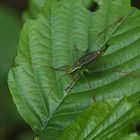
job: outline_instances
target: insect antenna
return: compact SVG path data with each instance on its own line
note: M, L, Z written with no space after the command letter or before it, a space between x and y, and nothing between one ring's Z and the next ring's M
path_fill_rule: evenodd
M121 17L119 18L114 22L103 30L103 31L97 34L97 38L109 29L113 26L116 25L116 24L121 22L121 21L125 18Z
M101 32L97 34L95 41L96 45L99 46L100 46L97 41L99 37L109 29L114 26L116 25L116 27L112 33L111 32L111 36L114 34L117 29L117 28L120 24L117 26L116 24L120 23L120 22L125 18L121 16L121 17L117 19L117 20L107 27ZM110 39L111 38L105 39L104 37L104 43L101 45L104 46L100 49L101 53L101 54L105 53L106 49L107 50L109 46L107 43Z

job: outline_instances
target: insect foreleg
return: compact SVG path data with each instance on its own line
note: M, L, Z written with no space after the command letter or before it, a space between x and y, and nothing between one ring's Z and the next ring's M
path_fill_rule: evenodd
M60 71L58 70L62 71L67 72L67 70L69 66L67 65L65 66L61 66L57 68L51 67L51 69L53 69L55 71Z
M79 79L80 77L80 75L78 71L74 76L72 81L65 89L66 91L70 91Z

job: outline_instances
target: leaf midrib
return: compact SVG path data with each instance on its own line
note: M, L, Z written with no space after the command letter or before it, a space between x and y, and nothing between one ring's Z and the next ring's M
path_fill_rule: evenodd
M44 130L49 122L53 117L53 116L57 110L61 105L63 102L66 96L67 98L67 95L65 94L64 95L60 102L56 108L49 117L46 122L43 126L41 130L42 132ZM115 35L115 33L119 27L123 24L123 21L124 23L126 19L127 21L127 19L130 15L130 14L126 17L124 17L126 18L122 21L121 22L113 32L111 35L111 37L107 40L105 42L109 41L113 36L114 33ZM59 91L61 92L60 88L61 90L61 88L58 81L56 74L55 72L55 75L58 87L59 87ZM107 27L107 22L108 16L106 16L106 23L105 21L106 25ZM50 18L50 28L52 24L51 25L52 20ZM52 59L54 65L53 57L53 55L52 53ZM52 35L52 29L51 31L51 37ZM108 11L109 13L109 9L108 7ZM50 9L50 13L52 12ZM109 3L111 2L109 1L108 1ZM51 16L53 14L49 15ZM122 78L118 79L119 80ZM52 44L52 41L51 42Z

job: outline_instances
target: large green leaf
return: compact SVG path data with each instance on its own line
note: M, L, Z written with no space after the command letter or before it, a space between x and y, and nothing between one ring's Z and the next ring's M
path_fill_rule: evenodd
M138 134L132 134L127 136L126 136L120 139L121 140L139 140L140 138L140 136L136 135ZM117 140L117 139L116 138L116 140Z
M114 100L111 100L111 102L100 102L95 104L88 109L84 114L80 116L78 120L72 124L66 129L65 128L64 133L62 137L62 140L119 140L131 138L133 137L129 135L128 134L132 133L134 138L138 138L136 134L134 135L135 130L136 132L135 126L136 124L139 120L140 110L138 104L136 101L131 99L131 101L126 98L125 98L121 100L115 105L111 105Z
M94 103L92 96L96 96L96 102L108 99L120 98L127 95L139 94L140 88L140 77L136 74L123 74L116 72L107 72L111 70L119 70L128 72L137 71L140 67L139 59L140 57L140 50L139 46L140 40L140 12L130 6L130 0L116 0L112 1L108 0L98 0L99 8L96 12L90 12L85 7L82 0L59 0L61 1L53 0L48 0L37 20L30 20L26 22L23 30L18 49L18 55L16 59L16 65L10 70L8 83L15 103L19 112L25 120L33 129L36 134L44 136L50 140L54 140L59 139L63 129L74 120L83 112L87 109L88 106ZM96 64L97 66L98 73L94 73L85 76L92 84L92 89L90 89L87 83L81 78L69 93L64 90L72 79L69 75L60 80L59 80L64 73L59 71L53 71L48 66L58 67L66 65L73 64L76 57L74 47L75 43L80 51L80 56L87 48L89 46L91 50L95 50L100 49L105 42L111 45L104 55L98 59ZM123 20L118 23L114 24L96 39L97 35L116 21L121 18L123 16Z
M40 13L41 9L43 6L45 2L46 1L48 0L29 0L29 9L28 7L27 11L25 11L24 15L24 19L28 19L29 18L33 19L36 18L39 13Z
M29 0L29 9L28 7L27 11L25 11L24 15L24 19L28 19L29 18L33 19L37 17L41 10L43 6L47 0ZM93 2L93 0L85 0L87 1L84 0L83 3L86 7L89 7Z

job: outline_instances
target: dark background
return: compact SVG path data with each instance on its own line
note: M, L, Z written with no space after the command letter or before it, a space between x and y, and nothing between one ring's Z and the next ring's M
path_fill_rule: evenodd
M0 0L0 5L5 5L14 9L19 13L21 14L28 6L28 4L29 0ZM140 9L140 0L131 0L131 5Z
M18 113L16 107L13 102L10 94L8 89L7 80L7 76L10 66L13 65L14 59L16 55L16 48L20 36L20 32L22 28L23 24L22 15L24 10L26 10L28 6L27 0L0 0L0 140L32 140L34 139L34 135L30 127L29 127Z
M3 5L5 5L14 9L19 13L23 13L21 12L24 11L25 8L26 10L28 3L29 0L0 0L0 4Z
M7 74L9 69L13 62L16 55L16 48L20 36L20 32L22 28L23 22L22 17L23 13L29 6L29 0L0 0L0 9L2 8L1 7L9 11L9 13L5 13L5 18L0 17L0 32L6 32L6 36L0 34L0 74L1 72L0 79L0 95L2 95L0 98L0 140L30 140L35 138L31 129L25 122L18 113L16 108L9 93L7 82ZM140 9L140 0L131 0L131 5L136 7ZM11 56L11 51L7 52L9 51L6 51L12 46L11 50L12 50L13 54ZM4 55L2 54L9 54L3 58ZM15 38L11 37L15 36ZM11 30L9 29L14 28ZM12 18L9 17L11 16ZM2 26L4 25L5 27ZM15 40L17 41L12 41ZM8 56L9 60L7 57ZM3 73L2 71L3 68Z
M0 4L2 4L13 8L19 12L20 13L22 13L23 10L27 8L28 4L28 1L30 0L0 0ZM131 0L132 6L134 6L140 8L140 0Z

